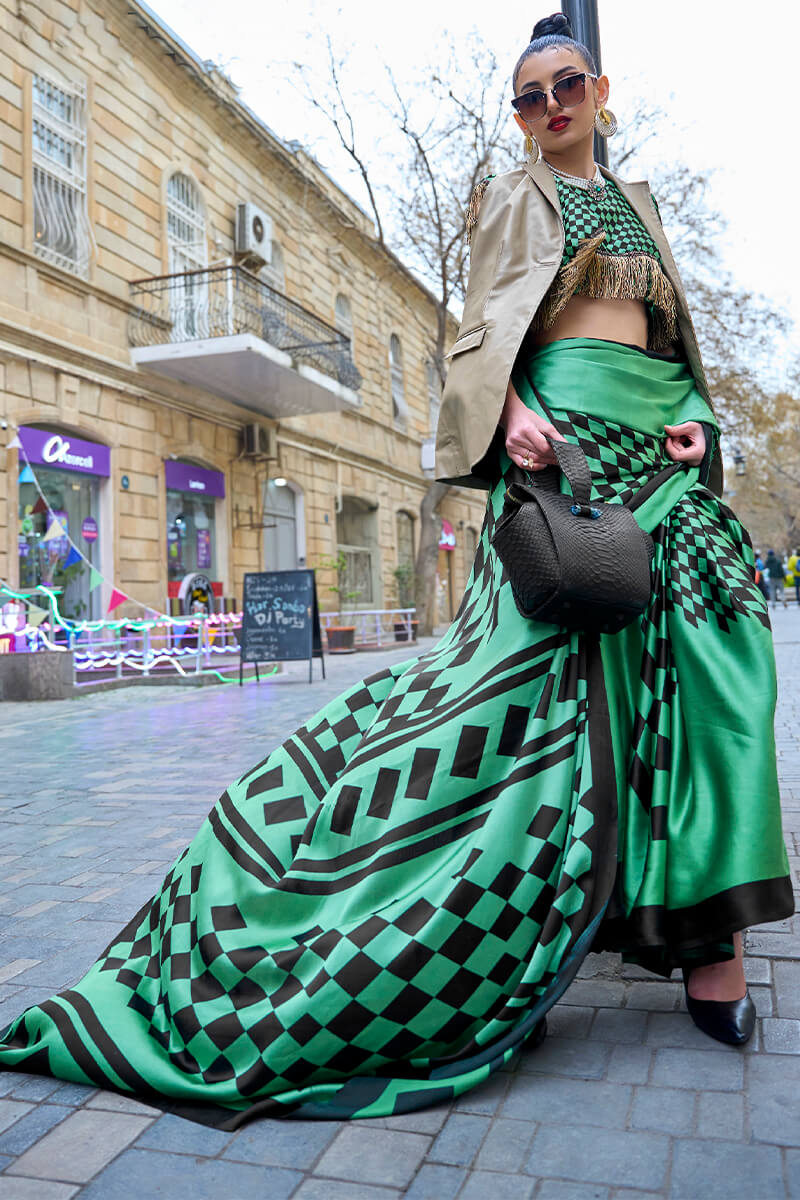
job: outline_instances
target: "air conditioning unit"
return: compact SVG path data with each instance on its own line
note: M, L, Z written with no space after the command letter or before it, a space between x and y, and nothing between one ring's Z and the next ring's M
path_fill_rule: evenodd
M272 220L266 213L251 202L242 202L237 205L235 236L235 252L240 261L252 269L257 269L271 262Z
M275 427L257 423L252 423L243 426L243 455L250 458L277 459L277 439Z

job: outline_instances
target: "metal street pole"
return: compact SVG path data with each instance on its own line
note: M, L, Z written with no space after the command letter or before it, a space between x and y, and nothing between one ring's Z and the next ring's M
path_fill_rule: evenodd
M563 13L569 19L575 39L585 45L592 55L597 66L598 74L602 74L598 9L597 0L562 0L561 7ZM608 154L606 141L595 133L594 140L594 150L595 160L603 166L608 166Z

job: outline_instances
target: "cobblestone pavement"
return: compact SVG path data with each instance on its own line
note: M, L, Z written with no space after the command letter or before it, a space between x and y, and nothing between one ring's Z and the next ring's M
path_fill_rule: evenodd
M747 932L747 970L760 1016L757 1036L745 1051L721 1047L700 1033L682 1010L681 986L621 965L614 955L589 956L580 977L550 1016L550 1034L543 1047L453 1105L386 1120L347 1123L259 1121L234 1134L210 1130L110 1093L45 1078L0 1072L0 1200L107 1200L160 1197L293 1200L611 1200L800 1198L800 917ZM73 983L136 909L155 891L169 863L183 849L221 789L341 688L407 651L330 660L328 682L308 685L303 663L266 683L193 690L137 688L57 703L2 705L0 841L0 1028L25 1006ZM774 613L781 688L777 727L786 833L797 883L800 848L800 610Z

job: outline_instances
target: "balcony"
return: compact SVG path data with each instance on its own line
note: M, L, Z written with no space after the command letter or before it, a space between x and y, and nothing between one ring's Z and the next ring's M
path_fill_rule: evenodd
M142 368L223 397L258 414L273 419L360 407L361 375L352 360L350 342L347 337L240 266L227 265L132 281L130 288L134 309L129 322L129 339L133 361Z

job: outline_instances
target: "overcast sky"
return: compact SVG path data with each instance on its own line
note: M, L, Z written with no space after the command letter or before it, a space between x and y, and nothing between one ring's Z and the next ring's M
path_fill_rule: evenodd
M610 105L621 123L636 122L636 97L652 96L672 117L657 150L662 155L716 171L712 200L729 222L723 243L728 265L743 285L766 293L797 321L793 342L800 350L800 234L797 227L798 187L800 3L788 0L757 5L746 0L599 0L603 68L611 82ZM510 69L527 41L534 21L559 7L551 0L529 6L497 0L404 0L399 4L378 4L371 0L347 0L342 5L298 0L148 0L153 10L202 57L220 61L246 101L283 139L314 140L321 163L360 201L359 189L332 145L318 143L323 130L286 80L289 64L301 57L322 69L325 33L350 50L350 69L363 79L361 114L368 128L378 123L377 107L367 99L381 63L388 62L400 84L415 76L427 49L446 34L457 35L475 27Z

